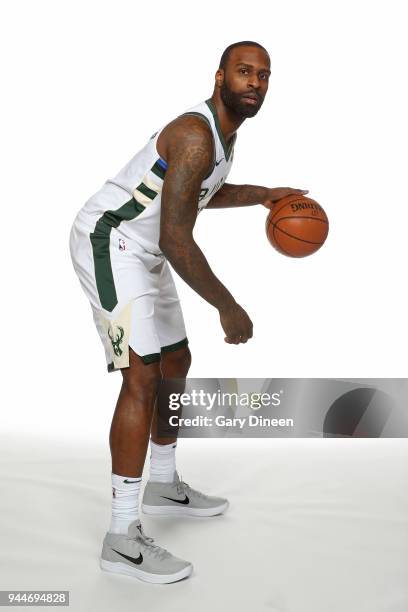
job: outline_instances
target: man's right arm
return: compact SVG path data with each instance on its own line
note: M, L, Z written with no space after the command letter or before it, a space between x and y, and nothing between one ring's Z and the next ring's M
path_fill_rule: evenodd
M252 334L252 323L244 310L238 305L229 291L213 273L203 253L194 240L193 230L197 216L198 200L202 181L211 168L213 157L213 137L210 130L201 119L194 117L183 117L172 122L167 129L166 142L166 154L167 168L164 180L161 197L160 248L175 270L188 285L209 303L219 310L221 323L226 335L225 341L232 343L245 342Z

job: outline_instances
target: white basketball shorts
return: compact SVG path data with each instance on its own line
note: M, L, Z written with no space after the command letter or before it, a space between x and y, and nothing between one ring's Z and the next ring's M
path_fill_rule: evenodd
M160 360L162 352L173 351L188 344L182 310L172 275L167 260L162 256L147 252L139 245L112 227L108 236L92 234L89 230L89 225L79 213L72 227L70 237L70 249L72 261L82 287L91 304L94 320L105 350L108 372L129 366L129 347L147 364Z

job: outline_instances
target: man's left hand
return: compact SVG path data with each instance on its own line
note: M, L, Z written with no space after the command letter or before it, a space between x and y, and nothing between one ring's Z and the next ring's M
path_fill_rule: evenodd
M290 195L305 195L310 191L306 190L284 187L279 188L273 188L269 189L268 195L266 200L262 204L270 210L276 203L278 201L284 197Z

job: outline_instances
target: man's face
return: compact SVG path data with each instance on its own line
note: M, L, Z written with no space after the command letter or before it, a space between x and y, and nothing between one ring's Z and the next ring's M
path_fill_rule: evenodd
M227 107L244 119L255 116L262 105L268 86L270 71L270 60L268 55L263 49L252 46L241 46L232 49L224 72L219 71L219 74L224 76L220 91L222 100Z

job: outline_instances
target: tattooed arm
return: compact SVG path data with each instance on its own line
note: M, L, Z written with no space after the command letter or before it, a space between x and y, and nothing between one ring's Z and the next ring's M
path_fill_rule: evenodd
M207 204L206 208L214 208L237 207L247 206L257 204L262 204L268 208L280 199L289 194L295 194L304 195L309 192L306 190L294 189L285 187L281 188L269 188L261 186L249 185L236 185L225 183L216 193Z
M212 271L203 253L194 240L193 230L197 216L199 194L202 181L212 166L214 144L211 131L200 118L188 116L178 118L168 125L166 137L166 160L168 165L164 180L161 198L161 213L159 246L171 265L186 283L204 299L219 310L221 324L226 335L225 342L237 344L245 341L252 336L252 323L244 309L236 303L232 295Z

